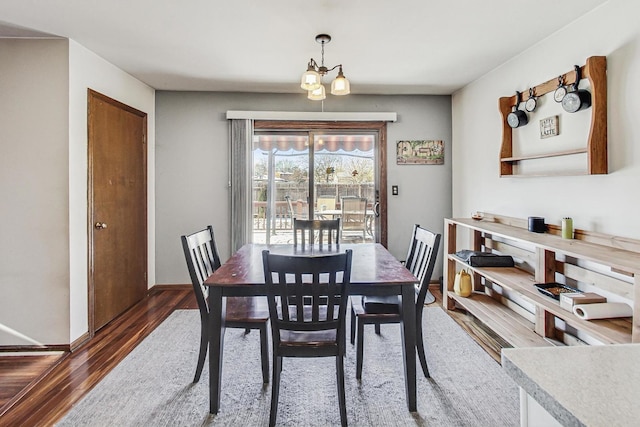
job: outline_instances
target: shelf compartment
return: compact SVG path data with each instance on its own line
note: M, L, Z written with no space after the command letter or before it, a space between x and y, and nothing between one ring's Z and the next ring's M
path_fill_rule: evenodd
M473 220L469 218L458 218L445 221L447 223L464 226L471 229L513 240L554 252L560 252L572 257L579 258L615 268L615 269L633 274L636 273L640 274L640 253L617 247L606 247L602 245L574 239L563 239L559 236L543 233L530 232L525 228L521 228L486 220ZM617 244L617 238L610 239L612 244ZM621 240L620 245L625 244Z
M493 281L520 294L522 298L531 302L537 306L566 322L569 325L590 335L606 344L616 344L631 343L632 338L631 335L632 329L631 322L627 320L615 319L585 320L579 318L572 313L560 307L559 303L553 299L540 294L533 284L533 280L530 285L523 281L511 281L512 274L502 274L495 269L486 269L478 272L489 280Z
M544 347L553 346L553 344L534 332L534 324L528 321L492 298L484 294L476 293L469 297L464 298L457 295L449 290L448 297L456 301L456 303L466 310L511 345L515 347Z
M522 299L563 320L566 324L584 332L607 344L620 344L632 342L632 323L627 319L614 319L584 320L579 318L569 311L562 309L557 301L540 293L535 286L535 280L533 276L526 272L515 267L507 267L481 268L471 267L454 255L448 256L466 268L484 277L488 280L519 294Z

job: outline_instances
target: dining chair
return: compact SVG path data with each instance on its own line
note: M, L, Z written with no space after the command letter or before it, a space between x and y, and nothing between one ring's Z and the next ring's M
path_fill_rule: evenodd
M296 214L292 204L291 198L289 195L285 195L284 197L287 203L287 205L290 217L292 221L296 218Z
M284 357L336 357L336 372L341 425L347 426L344 372L346 306L350 282L352 251L348 250L343 253L313 257L277 255L262 251L264 272L272 335L272 394L269 426L274 426L276 422L281 373Z
M293 228L294 230L294 239L293 237L294 246L298 246L298 235L301 235L300 244L305 247L307 240L311 246L316 243L322 246L325 242L325 236L327 245L337 244L339 243L340 231L340 219L328 220L302 220L294 218Z
M211 225L205 229L188 235L181 236L182 244L190 277L200 313L201 327L200 347L196 371L193 382L198 382L201 375L208 349L209 323L208 288L202 284L221 264ZM258 329L260 333L261 359L263 382L269 383L269 369L267 323L269 319L268 306L265 297L226 297L226 306L225 326L232 328L243 328L248 334L251 329Z
M292 220L296 218L301 218L299 219L307 218L307 215L304 209L305 204L303 204L299 201L295 202L296 206L294 208L294 203L291 199L291 195L285 195L284 197L287 203L287 208L289 212L289 215Z
M422 316L429 285L436 261L441 235L432 232L415 224L413 230L413 234L404 266L417 277L418 281L415 287L417 296L416 301L416 319L416 346L419 358L425 377L430 378L424 347L422 323ZM380 334L380 324L385 323L398 323L402 322L401 311L401 301L399 296L360 296L351 298L351 331L350 342L354 344L357 329L356 364L356 378L360 380L362 375L363 357L364 324L375 324L375 333Z
M321 212L325 210L335 210L336 208L336 200L335 196L318 196L317 201L317 212Z
M345 232L355 232L362 233L362 237L363 241L366 241L366 234L367 230L366 215L367 199L362 197L342 197L341 200L342 237L345 238Z

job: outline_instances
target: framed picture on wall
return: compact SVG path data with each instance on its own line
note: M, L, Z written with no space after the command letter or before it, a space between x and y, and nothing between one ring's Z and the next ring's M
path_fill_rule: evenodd
M402 165L444 165L444 141L440 140L402 140L397 142L397 164Z

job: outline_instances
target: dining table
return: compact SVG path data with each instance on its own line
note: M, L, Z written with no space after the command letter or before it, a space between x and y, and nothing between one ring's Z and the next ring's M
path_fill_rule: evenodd
M321 220L341 218L343 211L340 209L325 209L323 210L319 210L314 213L315 217ZM369 235L373 235L373 223L375 216L375 212L371 209L367 209L365 212L366 230Z
M244 245L210 276L203 283L209 290L209 370L210 414L217 414L220 408L223 349L225 330L225 296L266 296L266 288L263 268L262 251L267 250L275 254L299 256L321 256L329 254L341 253L348 249L353 250L349 295L400 295L402 302L402 337L406 400L409 412L417 412L416 389L416 342L415 285L419 280L382 245L377 243L318 245L295 246L290 244L256 244L250 243Z
M339 217L343 214L341 209L325 209L323 210L317 210L314 214L317 218L322 219L327 219L327 217L331 217L331 219L336 219L334 218ZM375 212L371 209L367 209L365 213L366 217L371 217L375 216Z

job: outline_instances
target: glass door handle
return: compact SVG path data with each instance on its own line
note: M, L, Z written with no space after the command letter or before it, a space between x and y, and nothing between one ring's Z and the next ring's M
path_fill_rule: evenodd
M380 209L380 203L378 202L376 202L373 207L373 211L375 216L378 217L380 216L379 207Z

